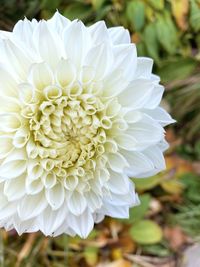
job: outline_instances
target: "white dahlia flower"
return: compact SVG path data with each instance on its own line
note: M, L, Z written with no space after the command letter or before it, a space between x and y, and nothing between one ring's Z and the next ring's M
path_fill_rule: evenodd
M139 204L138 197L134 190L134 186L129 177L146 177L157 173L165 168L163 152L166 148L163 126L172 122L171 117L159 105L164 90L157 76L152 75L152 59L137 56L135 45L130 43L129 32L122 27L107 28L103 20L87 28L80 20L70 21L57 12L50 20L37 22L25 19L18 22L12 32L0 32L0 177L0 226L7 230L15 228L18 233L41 231L46 235L58 235L64 233L86 237L92 229L94 224L102 220L105 215L121 218L129 217L129 207Z

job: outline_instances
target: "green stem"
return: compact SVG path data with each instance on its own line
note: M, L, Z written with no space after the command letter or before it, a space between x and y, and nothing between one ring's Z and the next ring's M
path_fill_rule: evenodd
M69 248L69 239L67 234L63 234L63 238L64 248L65 255L64 258L64 265L65 267L69 267L69 261L68 263L69 256L68 258Z
M0 267L4 267L5 266L4 263L4 245L3 240L2 229L0 232Z

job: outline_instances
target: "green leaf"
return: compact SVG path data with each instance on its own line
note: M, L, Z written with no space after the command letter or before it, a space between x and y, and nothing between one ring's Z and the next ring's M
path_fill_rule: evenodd
M197 1L193 0L191 0L190 3L190 18L189 20L191 25L195 32L198 32L200 29L200 8L198 4L197 5Z
M144 30L144 34L143 36L147 52L148 52L149 56L151 56L154 60L158 62L159 60L159 46L157 37L156 28L154 23L151 23L147 25Z
M151 189L155 187L160 183L161 179L162 178L158 175L153 176L148 178L132 178L133 181L136 187L136 190L141 191L143 191Z
M154 244L159 243L162 239L163 234L161 229L160 226L153 221L149 220L142 220L137 222L131 227L130 232L130 234L133 240L140 244L145 244L143 245Z
M138 0L134 0L134 1L129 2L127 6L127 15L128 19L131 23L133 27L136 31L140 31L143 27L145 22L145 6L143 2Z
M148 3L154 8L158 10L163 10L164 8L164 0L148 0Z
M170 256L171 252L170 250L167 246L165 247L164 245L160 244L155 244L151 245L146 245L142 246L142 251L149 254L156 256L165 257Z
M92 13L92 7L88 5L77 3L73 3L75 4L68 5L66 9L65 8L64 13L63 15L72 20L75 19L86 20Z
M91 247L86 247L83 254L84 254L84 257L88 265L92 266L96 266L98 259L98 248L93 246Z
M172 82L173 80L177 80L184 79L190 76L195 69L197 65L197 63L194 59L190 58L179 58L181 57L165 61L160 69L158 69L158 73L161 78L162 82L166 83L168 82Z
M166 15L158 15L158 18L156 22L156 26L157 36L159 41L162 46L166 51L167 52L172 55L176 53L178 42L178 37L176 28L172 20L171 16L167 13L164 14Z
M99 9L101 9L105 1L106 0L91 0L91 2L95 10L97 10L99 13Z
M144 194L140 196L140 202L141 202L139 206L134 207L130 209L129 219L127 221L131 223L137 221L135 220L139 220L143 219L146 214L146 213L148 210L151 199L151 198L150 194Z
M61 3L61 0L43 0L41 4L41 7L45 9L47 8L49 10L55 11L56 9L57 8L58 8Z

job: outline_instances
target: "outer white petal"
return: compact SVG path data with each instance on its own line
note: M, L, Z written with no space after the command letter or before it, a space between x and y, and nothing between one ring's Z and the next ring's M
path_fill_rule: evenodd
M123 173L117 173L110 170L110 178L108 182L109 189L112 193L122 195L120 194L125 194L129 193L130 181L128 176L127 176Z
M1 65L0 66L0 92L1 96L7 97L11 97L13 98L17 97L17 91L18 87L16 82L15 80L9 72L5 70L5 66Z
M156 147L151 147L145 150L143 153L150 161L151 159L151 161L153 165L153 169L151 171L147 171L146 168L144 173L144 171L138 174L136 177L140 178L141 177L147 177L152 176L165 169L166 168L165 161L162 151L157 147L159 146L154 146Z
M93 43L97 45L98 44L105 42L110 41L110 37L108 33L108 30L104 21L100 21L93 24L93 25L88 28L92 38Z
M81 66L84 58L91 45L91 38L87 29L81 21L75 20L64 30L63 35L64 46L66 55L66 57L70 59L77 68L79 70Z
M139 174L144 172L144 170L147 172L152 171L154 168L154 166L151 160L145 155L141 152L134 151L134 152L123 150L121 152L128 162L130 166L129 168L126 168L126 172L129 176L133 177L137 177Z
M109 43L102 43L102 44L95 46L91 48L86 56L84 63L84 65L93 67L96 71L95 78L97 80L103 79L104 78L106 74L108 74L112 65L114 61L114 57L112 49Z
M21 175L26 171L27 165L26 159L24 157L23 153L20 152L22 151L13 151L3 162L0 166L0 170L1 180L11 179L17 177Z
M133 81L132 81L126 89L118 96L119 102L122 106L132 109L140 109L144 107L146 103L146 107L147 106L150 99L152 96L152 90L154 90L154 85L151 80L143 79L138 79Z
M135 78L143 78L150 79L152 74L153 62L154 61L150 58L144 57L138 57L137 62L137 67L135 75Z
M173 120L169 114L162 108L160 107L158 107L154 109L144 110L145 114L146 113L150 116L155 120L160 123L163 127L167 125L175 122L175 120Z
M13 201L17 200L21 198L25 195L26 191L25 190L25 181L26 175L22 175L14 179L5 181L4 189L4 193L8 200L9 201Z
M108 156L108 162L111 169L115 172L117 172L122 173L124 168L129 166L128 163L124 157L119 153L109 153Z
M47 189L46 190L46 197L48 202L54 211L60 208L64 201L65 195L64 189L62 184L61 183L57 183L56 185L51 188Z
M76 216L72 214L69 214L68 217L68 221L70 222L70 226L74 232L78 234L80 237L85 238L86 238L91 231L94 225L94 222L92 214L86 209L80 216Z
M3 62L9 69L18 80L24 80L26 79L28 70L32 61L31 59L27 57L23 50L18 47L18 46L8 39L6 39L0 41L0 47L2 55L2 59L1 59Z
M151 92L151 95L149 101L145 103L145 106L144 104L143 108L150 109L155 109L160 104L162 97L162 96L164 92L164 87L160 85L155 85L155 86Z
M29 195L24 196L23 200L20 201L17 209L18 213L19 216L21 220L27 220L33 218L42 213L47 206L48 204L46 200L44 192L41 192L41 193L34 195L33 196Z
M11 32L5 31L0 30L0 38L10 38L11 36Z
M77 191L73 191L75 192L72 192L70 197L67 200L68 207L71 213L75 215L75 216L79 216L79 215L83 214L84 210L85 211L87 204L85 197L80 193Z
M129 81L130 81L135 77L135 73L137 66L137 52L135 44L121 44L123 45L118 45L113 48L115 61L114 66L114 68L123 70L124 77Z
M102 206L102 202L101 197L92 190L90 190L87 194L86 192L86 197L88 205L89 208L91 212L93 212L98 209Z
M34 38L36 47L38 52L40 56L42 61L44 60L46 62L52 67L54 68L57 64L61 57L62 53L62 48L60 42L57 42L53 34L49 29L47 23L44 21L40 21L34 31Z
M0 149L1 147L0 154L0 159L4 159L14 148L13 149L12 138L11 136L6 136L6 135L4 136L0 136Z
M61 226L67 216L66 206L64 205L62 205L59 209L55 211L51 209L52 208L48 206L39 216L38 220L41 231L46 235L54 235L53 233Z
M164 135L164 131L162 127L155 121L146 115L143 115L143 118L139 121L131 125L127 131L130 135L134 136L134 137L137 142L135 145L135 148L137 148L139 152L140 151L152 145L158 144L157 143L161 140L162 140Z
M104 97L114 97L121 93L128 85L128 81L125 78L121 69L116 69L115 71L108 74L105 78L104 83L104 87L102 91Z
M6 197L2 194L0 198L0 220L6 219L11 216L15 213L16 213L16 208L17 202L9 202Z
M13 32L12 37L15 42L21 46L19 47L23 47L23 51L24 49L29 56L31 56L30 55L34 57L34 59L37 59L36 49L34 45L33 34L33 32L38 23L35 19L31 21L30 21L26 18L23 20L19 20L15 25L13 29Z
M48 27L51 29L53 28L57 33L57 34L61 36L63 31L65 28L66 27L71 23L70 20L63 16L57 11L56 12L51 19L50 18L47 22Z
M37 232L39 230L39 226L36 220L32 218L28 220L24 220L22 221L16 213L15 216L13 218L13 226L16 230L19 235L23 235L21 234L26 233Z
M126 44L131 42L130 37L129 31L123 27L119 26L117 27L112 27L108 29L108 32L111 39L114 45L115 43L115 45L122 44Z

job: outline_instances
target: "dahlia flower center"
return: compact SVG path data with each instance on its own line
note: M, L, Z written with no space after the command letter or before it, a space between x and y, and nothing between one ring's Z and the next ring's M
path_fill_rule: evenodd
M44 90L38 91L27 100L22 110L22 114L29 128L30 138L32 146L30 150L27 147L28 156L33 159L37 159L42 168L49 172L56 174L57 179L64 179L68 177L78 176L82 177L88 174L87 172L94 172L96 164L96 160L105 152L104 144L106 140L106 130L110 129L112 125L111 120L102 113L102 106L104 110L104 104L100 98L92 94L84 93L80 85L75 84L69 88L62 88L56 85L47 86ZM28 146L31 146L29 141Z

